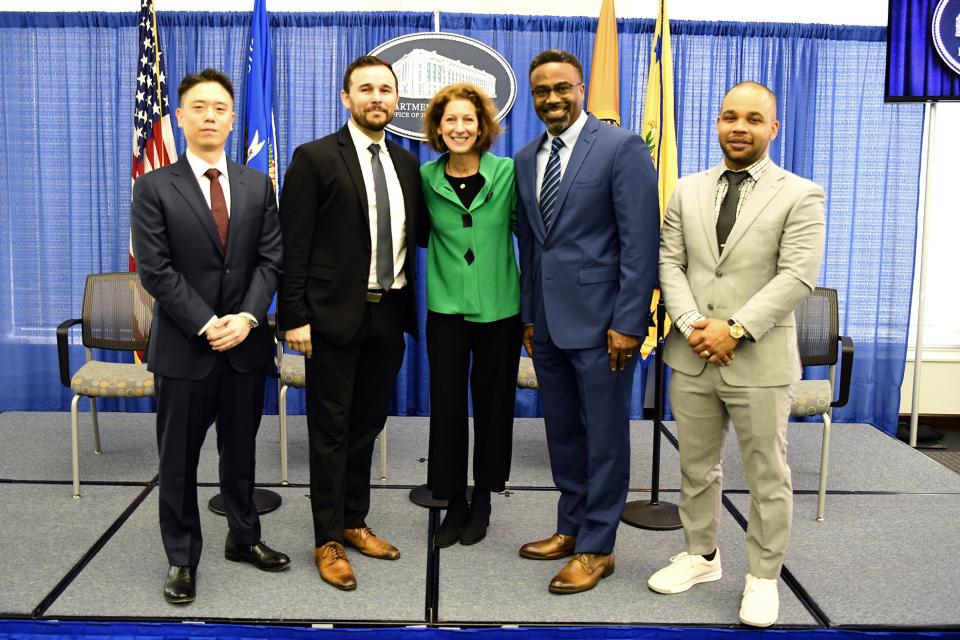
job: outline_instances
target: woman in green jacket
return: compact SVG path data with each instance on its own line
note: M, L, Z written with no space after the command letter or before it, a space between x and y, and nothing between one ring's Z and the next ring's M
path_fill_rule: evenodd
M448 499L449 507L435 537L435 545L474 544L485 537L491 511L490 493L503 491L510 469L516 378L520 353L519 278L512 231L516 222L516 200L513 161L488 152L500 130L492 101L476 86L464 82L445 87L432 99L425 114L425 133L432 147L445 154L421 167L422 188L429 212L430 229L427 264L427 345L430 367L430 391L431 405L428 483L436 499ZM468 378L472 397L474 423L473 492L469 505L466 497L468 441Z

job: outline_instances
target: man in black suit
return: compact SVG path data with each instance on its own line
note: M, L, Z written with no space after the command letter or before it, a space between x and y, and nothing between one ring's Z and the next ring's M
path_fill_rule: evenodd
M414 287L417 216L422 201L418 161L414 155L386 139L383 130L394 115L398 99L396 75L385 61L365 55L347 66L340 97L351 118L338 132L298 147L286 172L281 201L284 254L284 274L278 299L279 320L289 346L306 355L306 403L310 454L311 500L315 537L315 559L322 579L341 590L356 589L356 579L344 549L344 543L371 557L395 560L401 552L369 530L366 521L370 500L370 464L375 440L385 424L391 391L405 351L404 331L416 336L417 317Z
M197 464L208 426L215 420L220 461L220 483L229 529L224 551L227 560L247 562L267 572L287 569L290 558L273 550L260 540L260 522L253 500L255 468L255 440L262 413L265 377L273 352L273 339L265 316L280 279L282 248L275 193L268 176L227 160L224 147L235 120L232 84L227 76L212 68L184 78L179 87L180 107L175 111L189 149L178 162L145 174L134 184L131 217L135 255L143 286L156 298L148 354L148 369L154 373L158 400L157 431L160 464L159 503L161 535L170 566L164 586L165 599L179 605L195 600L196 568L203 545L197 496Z

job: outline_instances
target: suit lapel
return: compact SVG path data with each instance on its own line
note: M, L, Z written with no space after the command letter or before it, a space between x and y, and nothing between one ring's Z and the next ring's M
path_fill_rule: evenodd
M716 228L716 217L715 204L717 184L723 169L721 164L706 171L703 183L700 188L699 196L700 201L701 221L706 239L708 245L715 262L719 262L720 258Z
M197 180L192 171L185 154L172 168L172 184L188 204L192 212L198 219L222 257L223 253L223 248L220 242L219 235L210 209L205 200Z
M743 205L731 230L723 253L720 257L720 264L735 249L737 244L744 236L750 227L778 191L784 186L784 172L771 162L764 171L747 200Z
M515 158L515 171L517 175L517 183L530 186L529 196L525 210L529 223L540 243L544 242L546 233L542 215L537 197L536 155L539 149L546 138L546 132L521 150Z
M558 192L554 217L551 228L554 229L561 218L565 200L570 191L572 183L576 177L591 149L600 124L596 118L590 115L577 140L562 176Z
M231 257L240 226L239 223L242 219L246 210L247 182L246 172L242 166L228 160L228 178L231 197L230 208L230 220L228 228L227 258Z
M370 225L369 216L369 204L367 198L367 193L359 161L358 155L347 125L344 125L338 133L339 151L342 160L354 185L360 207L359 211L365 227L369 230Z
M403 193L405 220L405 233L407 238L408 256L410 252L409 247L416 245L415 240L410 241L411 233L415 233L415 215L419 206L415 198L416 186L420 179L419 174L413 175L407 172L407 163L400 161L399 146L384 137L385 146L391 160ZM369 216L364 216L367 221L369 227Z

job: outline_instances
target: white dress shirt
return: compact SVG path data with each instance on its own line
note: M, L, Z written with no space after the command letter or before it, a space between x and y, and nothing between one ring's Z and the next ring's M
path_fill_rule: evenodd
M394 280L391 289L399 289L407 285L403 268L406 256L406 234L405 223L406 219L403 192L393 163L386 145L385 136L381 133L380 139L376 142L380 147L379 157L384 170L390 204L391 229L393 242ZM377 206L372 164L372 155L368 147L375 142L358 127L351 118L348 122L348 129L356 149L365 186L368 205L368 214L371 243L371 261L368 280L368 289L381 289L377 277L376 261L378 244L377 239Z

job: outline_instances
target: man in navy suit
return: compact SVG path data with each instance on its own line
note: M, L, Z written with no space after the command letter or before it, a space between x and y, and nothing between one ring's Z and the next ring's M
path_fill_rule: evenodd
M261 542L259 517L253 503L255 440L262 413L265 377L274 351L274 341L265 316L279 282L282 249L275 193L267 175L228 161L223 150L235 120L232 85L228 77L213 68L184 78L179 87L180 107L175 111L189 149L179 162L145 174L134 184L131 217L135 255L143 286L156 298L148 354L148 369L154 373L158 400L157 433L160 463L159 506L161 535L170 566L164 586L164 598L177 605L194 601L196 590L196 567L201 554L202 540L197 495L197 468L200 450L210 423L216 420L221 490L229 528L224 551L227 560L247 562L267 572L287 569L290 559Z
M614 570L613 546L629 483L629 416L632 382L641 337L648 332L650 300L657 276L659 215L656 177L646 144L635 134L601 122L583 111L584 89L581 63L566 51L550 50L538 54L530 64L530 84L536 113L548 130L517 153L515 162L519 200L518 234L521 266L521 315L525 326L523 344L532 357L540 385L552 471L559 495L556 533L549 538L522 546L522 557L546 560L574 556L549 584L551 593L576 593L590 589Z

